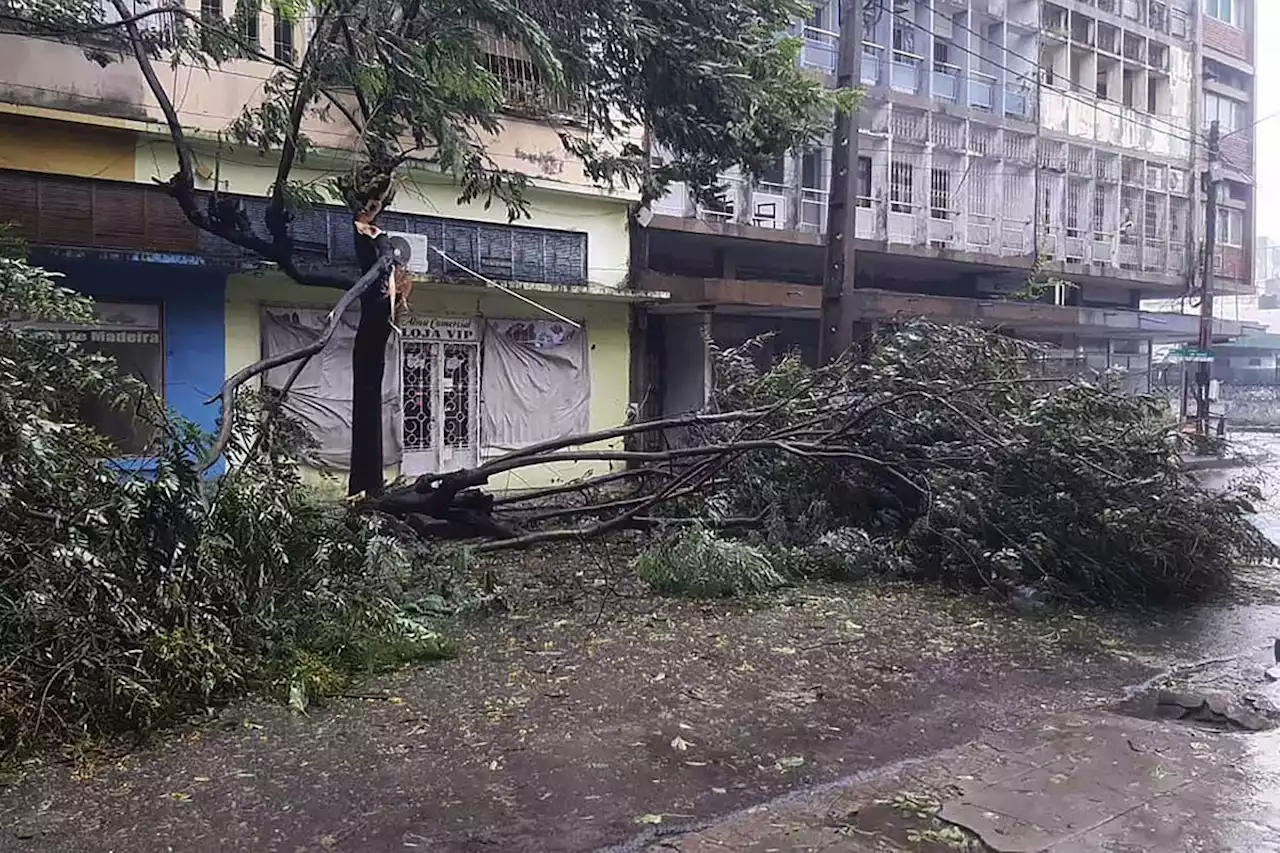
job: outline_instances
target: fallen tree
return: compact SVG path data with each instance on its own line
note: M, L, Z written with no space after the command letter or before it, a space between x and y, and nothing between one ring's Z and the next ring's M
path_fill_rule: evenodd
M920 321L882 330L866 360L845 359L816 370L791 357L761 372L753 361L753 344L717 353L715 401L705 412L548 441L497 457L477 467L424 476L363 502L364 508L405 518L423 535L476 538L476 550L487 551L599 536L621 529L689 525L726 529L801 562L819 540L844 542L849 558L914 576L1007 593L1018 590L1097 603L1154 604L1200 599L1227 587L1238 562L1272 560L1277 551L1249 522L1255 490L1209 494L1183 478L1180 465L1182 440L1158 398L1119 393L1108 386L1041 375L1036 346L973 327L942 326ZM565 460L627 465L601 482L586 480L496 500L479 490L497 474ZM679 444L666 440L677 431L685 438Z
M202 480L198 464L210 439L191 426L170 420L139 384L123 380L110 360L29 330L13 318L80 324L92 321L91 304L27 263L0 255L0 752L0 759L42 743L69 743L100 735L144 732L254 690L275 693L300 709L372 670L451 653L444 618L489 600L490 586L454 548L425 545L419 540L465 539L476 552L595 537L630 528L656 531L655 540L635 563L636 575L659 593L720 596L760 593L807 575L844 579L876 573L925 578L1007 594L1031 587L1048 596L1118 604L1195 600L1226 588L1239 561L1271 560L1276 551L1248 522L1250 495L1201 492L1178 473L1178 438L1155 400L1114 395L1105 385L1067 384L1037 375L1032 347L982 330L913 323L883 332L868 358L810 370L793 357L759 371L750 345L716 354L717 390L709 411L537 444L469 469L439 474L345 503L321 500L301 479L293 424L250 398L228 442L238 464L218 480ZM146 475L114 464L119 449L82 419L79 407L89 399L127 404L159 431L154 471ZM499 497L480 490L493 475L559 460L597 460L630 465L595 479Z

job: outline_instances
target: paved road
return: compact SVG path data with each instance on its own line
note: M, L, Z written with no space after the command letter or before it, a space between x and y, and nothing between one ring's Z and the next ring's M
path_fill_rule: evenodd
M1275 853L1280 850L1280 730L1247 733L1229 721L1233 715L1256 725L1280 720L1280 685L1267 678L1266 669L1276 664L1280 621L1280 582L1272 570L1251 572L1239 600L1151 621L1136 632L1137 641L1165 664L1158 675L1128 688L1128 700L1112 708L1048 715L1017 733L977 738L955 749L755 807L702 830L681 836L638 841L630 847L652 853L701 853L781 851L843 853L980 850L1002 853L1138 853L1142 851L1197 851L1201 853ZM1280 436L1253 434L1239 438L1245 454L1270 457L1267 464L1196 474L1208 486L1249 478L1263 489L1258 526L1280 543ZM1202 720L1143 719L1171 715L1205 697L1214 697L1194 713ZM1271 709L1270 721L1256 712Z
M677 838L656 840L644 848L647 853L764 853L770 851L845 853L982 850L1004 853L1136 853L1148 851L1199 851L1203 853L1273 853L1280 848L1280 733L1228 734L1180 723L1158 722L1098 711L1054 715L1012 737L981 739L922 761L897 767L876 776L750 809L706 830Z

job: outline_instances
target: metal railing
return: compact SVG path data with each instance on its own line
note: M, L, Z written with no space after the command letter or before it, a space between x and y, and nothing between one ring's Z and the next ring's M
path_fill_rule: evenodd
M968 100L969 106L989 110L994 109L997 78L993 75L971 70L968 88Z
M786 229L790 224L791 188L783 184L762 181L757 183L751 198L751 215L750 224L759 227L778 229Z
M829 194L826 190L803 188L800 195L798 224L800 230L819 233L825 233L827 225L827 217L829 198Z
M799 61L802 67L813 68L832 74L836 73L839 48L839 34L805 24L796 23L791 28L790 32L803 40Z
M893 50L890 73L890 87L896 91L913 94L919 93L921 86L921 72L924 62L923 57L900 50Z
M485 35L484 41L486 67L497 81L503 96L504 106L509 111L539 117L553 116L572 119L581 117L584 112L581 102L573 93L551 88L544 82L522 46L509 40Z

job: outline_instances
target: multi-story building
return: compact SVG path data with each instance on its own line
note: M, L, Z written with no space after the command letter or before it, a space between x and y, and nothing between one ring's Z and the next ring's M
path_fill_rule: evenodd
M546 92L535 85L533 67L510 43L491 42L488 65L505 88L511 109L488 151L501 167L529 174L530 220L509 224L502 209L459 204L453 181L428 168L414 169L379 225L403 234L415 253L408 266L421 277L399 335L393 335L384 394L387 462L408 475L475 464L485 456L537 440L617 424L628 414L630 301L628 211L636 196L595 186L577 161L565 157ZM316 337L339 293L298 285L231 245L194 228L156 182L169 180L176 168L174 149L156 100L131 56L100 66L71 44L7 34L0 37L0 222L12 222L33 245L37 262L66 274L66 283L98 299L103 325L63 331L116 356L173 409L211 430L220 410L205 403L227 376L265 355ZM256 102L275 66L263 61L232 61L212 70L168 63L156 60L196 152L198 190L240 196L255 227L263 233L262 212L275 170L273 157L221 144L219 133ZM291 407L314 427L322 444L313 460L319 467L342 470L348 452L351 399L348 357L355 328L349 323L302 375L290 396ZM356 264L349 211L319 207L299 212L293 224L296 244L310 261L351 270ZM294 170L293 180L317 183L349 167L352 141L347 129L316 116L303 126L316 151ZM265 5L251 36L280 62L295 62L307 34ZM517 488L573 474L549 467L491 486ZM483 283L472 270L575 321L575 327ZM145 443L128 420L102 424L139 454ZM189 11L204 15L230 14L236 3L186 0ZM155 14L145 20L161 37L178 20Z
M1059 358L1084 368L1127 367L1143 388L1153 342L1194 339L1198 320L1172 309L1144 310L1151 300L1175 300L1196 285L1201 267L1204 193L1200 190L1209 121L1220 121L1223 168L1214 288L1223 295L1252 289L1253 0L1047 0L865 0L860 79L866 90L853 175L858 188L854 225L857 253L855 316L872 321L906 315L982 322L1049 343ZM823 278L830 146L785 158L754 183L735 173L723 176L729 191L720 207L697 206L680 187L654 205L640 239L638 285L671 292L674 300L649 312L647 381L669 412L695 404L706 389L706 360L692 360L705 333L728 344L764 330L777 332L774 345L816 353L819 288ZM832 80L839 51L838 0L831 0L794 31L804 39L802 64ZM1032 272L1071 283L1019 299ZM1225 337L1239 331L1225 320L1216 331Z

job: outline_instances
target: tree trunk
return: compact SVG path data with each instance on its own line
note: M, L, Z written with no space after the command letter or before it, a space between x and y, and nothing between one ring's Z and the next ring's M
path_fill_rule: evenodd
M352 356L352 423L348 494L379 495L384 485L382 394L386 347L391 331L391 306L384 286L377 284L363 294L360 300L361 309ZM357 233L355 238L357 255L362 271L369 271L377 261L378 253L373 241Z

